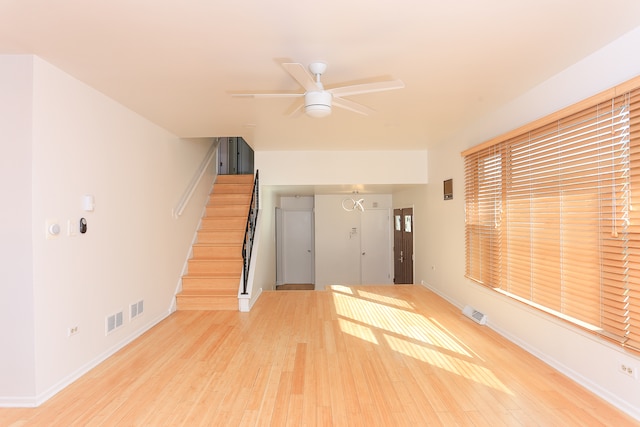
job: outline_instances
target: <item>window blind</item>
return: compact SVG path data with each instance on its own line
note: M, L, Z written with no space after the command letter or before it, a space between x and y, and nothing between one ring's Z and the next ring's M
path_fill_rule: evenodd
M633 89L593 104L572 109L566 116L555 114L553 119L519 133L511 133L509 138L465 153L466 276L497 291L534 306L633 349L640 350L640 89Z

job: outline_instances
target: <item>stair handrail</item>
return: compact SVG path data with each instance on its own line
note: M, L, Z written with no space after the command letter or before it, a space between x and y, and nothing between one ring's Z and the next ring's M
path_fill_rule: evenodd
M214 157L215 157L219 143L219 138L216 138L210 147L204 158L195 173L175 208L173 210L173 215L176 219L181 216L201 180Z
M247 221L245 231L242 250L243 262L242 295L247 295L248 279L255 232L257 216L259 208L259 171L256 170L253 186L252 194Z

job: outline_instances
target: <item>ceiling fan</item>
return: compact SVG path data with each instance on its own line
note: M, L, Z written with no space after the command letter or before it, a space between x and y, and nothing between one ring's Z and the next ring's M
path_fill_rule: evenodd
M365 106L344 98L349 96L404 88L404 83L400 80L394 80L343 86L325 90L320 78L327 68L327 64L323 62L312 62L307 70L301 63L282 63L283 68L304 88L305 93L236 93L232 96L249 97L303 97L304 101L294 112L304 108L304 112L311 117L318 118L327 116L331 113L332 105L354 112L365 115L371 114L375 111Z

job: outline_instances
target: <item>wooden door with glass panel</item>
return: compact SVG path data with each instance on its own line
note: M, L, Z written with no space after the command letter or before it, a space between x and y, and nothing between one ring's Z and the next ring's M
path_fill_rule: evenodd
M394 284L413 284L413 208L405 208L403 209L394 209Z

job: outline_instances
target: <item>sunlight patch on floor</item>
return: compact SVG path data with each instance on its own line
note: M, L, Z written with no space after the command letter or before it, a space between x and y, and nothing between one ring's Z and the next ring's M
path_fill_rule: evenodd
M361 297L374 301L380 302L385 304L392 305L402 308L411 309L413 308L411 304L404 300L387 296L376 294L371 292L367 292L362 290L358 290L357 294Z
M379 343L370 327L368 327L361 324L350 321L343 318L338 319L340 328L344 333L348 334L357 338L362 339L371 343L375 344L379 344Z
M464 360L456 356L449 355L442 351L416 344L401 338L392 335L384 334L385 339L388 344L393 350L429 364L435 367L495 389L504 393L513 394L493 373L492 371L475 363Z
M343 294L334 293L333 298L337 314L352 320L372 327L390 332L428 344L440 347L446 350L455 352L470 358L470 353L453 338L424 317L413 312Z
M350 287L341 285L331 285L326 288L329 289L329 290L341 292L349 294L353 294L353 290Z
M368 342L380 345L381 338L394 351L426 363L434 367L509 394L513 394L495 375L492 371L480 365L482 361L477 355L473 354L454 335L435 320L416 313L409 304L396 298L377 295L371 292L347 288L349 292L337 287L333 287L333 301L341 330L345 333Z

